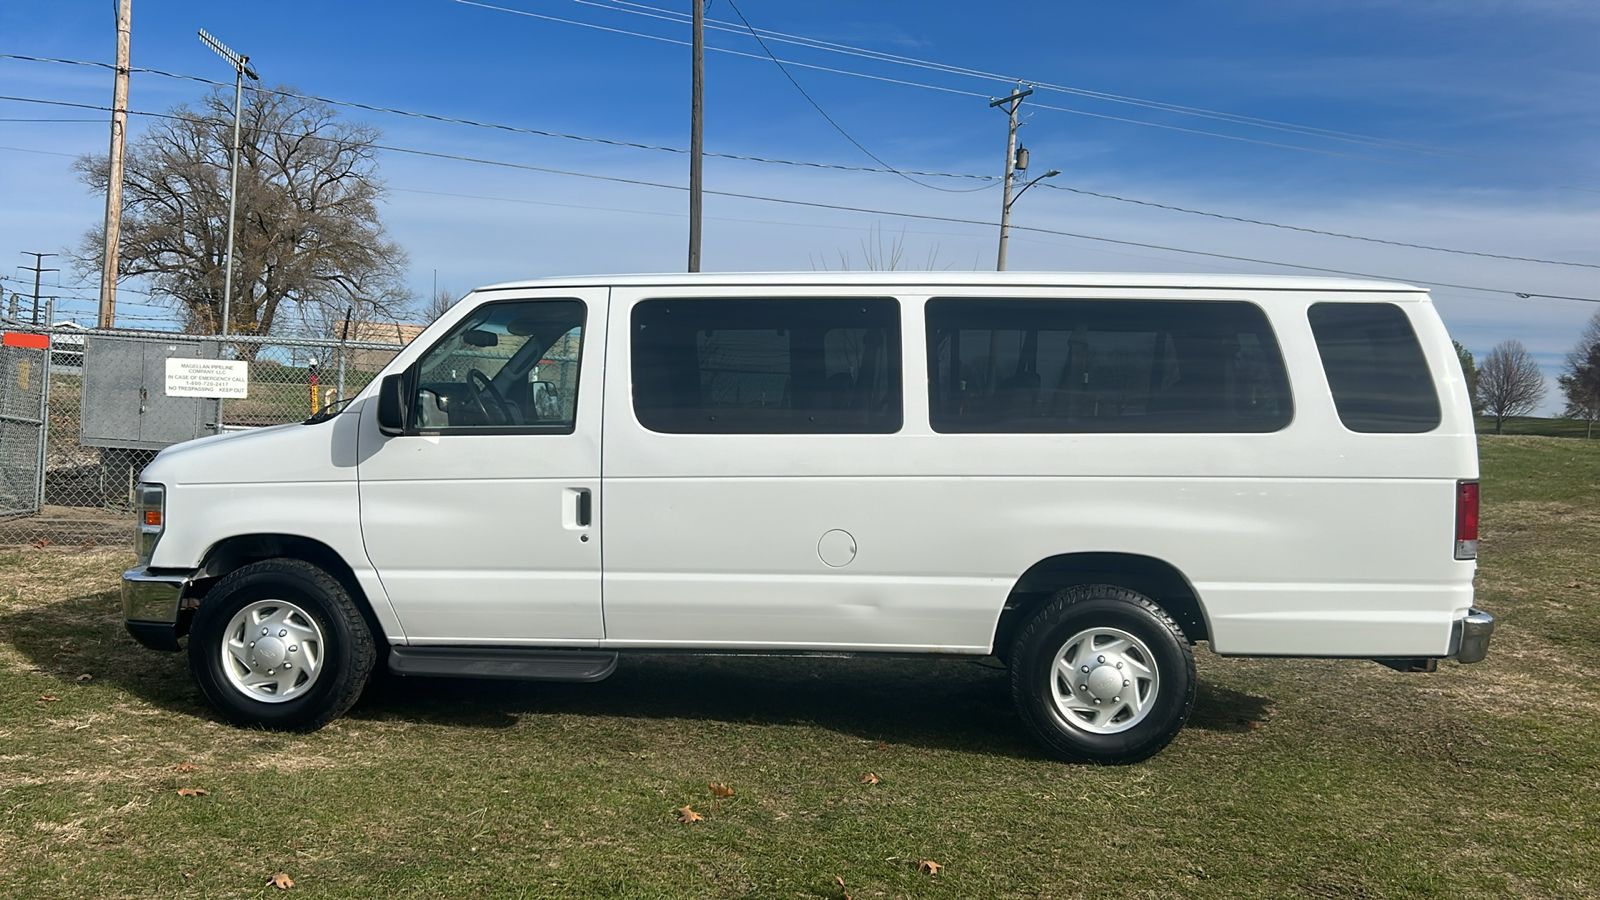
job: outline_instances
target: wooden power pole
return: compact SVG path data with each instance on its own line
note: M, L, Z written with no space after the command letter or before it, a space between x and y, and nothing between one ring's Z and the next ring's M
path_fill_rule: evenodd
M691 0L693 8L691 134L690 163L690 188L688 272L699 272L701 258L703 123L704 33L704 0Z
M99 328L113 328L115 324L115 309L120 241L120 228L124 174L124 163L130 64L131 0L119 0L117 14L117 46L110 142L110 163L106 202L104 258L97 324Z

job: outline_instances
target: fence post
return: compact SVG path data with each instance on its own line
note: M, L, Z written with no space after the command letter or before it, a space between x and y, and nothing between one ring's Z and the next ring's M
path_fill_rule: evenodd
M353 307L348 307L343 324L338 352L338 401L343 402L345 395L346 354L346 346L348 339L350 321L353 314Z
M46 302L45 318L46 326L46 344L43 364L40 406L40 438L38 442L38 475L36 481L36 497L35 508L42 511L45 497L45 486L48 474L47 470L50 423L49 399L50 393L54 330L53 314L54 298Z

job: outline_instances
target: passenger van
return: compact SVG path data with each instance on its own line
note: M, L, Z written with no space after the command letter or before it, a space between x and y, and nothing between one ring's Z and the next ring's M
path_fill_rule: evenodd
M122 577L127 629L149 647L177 651L184 636L198 686L227 720L271 729L317 729L350 708L376 665L401 675L597 681L631 652L996 657L1006 665L1020 717L1051 753L1068 760L1126 764L1157 753L1182 729L1196 698L1194 644L1224 656L1356 657L1411 671L1484 658L1494 620L1473 607L1478 493L1474 426L1461 368L1426 292L1401 284L1311 277L844 272L590 277L496 285L471 293L417 338L350 404L296 424L196 440L165 449L141 475L137 566Z

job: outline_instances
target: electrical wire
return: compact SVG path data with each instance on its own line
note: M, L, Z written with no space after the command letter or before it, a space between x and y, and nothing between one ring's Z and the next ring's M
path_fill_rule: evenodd
M738 16L766 54L795 88L830 125L863 153L893 173L924 188L953 193L968 193L996 187L999 182L975 188L962 189L941 187L923 182L892 166L865 146L842 127L805 89L778 58L774 55L742 12L732 0L727 0L727 4Z
M1406 248L1494 259L1583 268L1600 269L1600 264L1545 259L1456 249L1356 235L1211 212L1107 194L1073 187L1046 183L1041 183L1042 187L1070 193L1188 214L1247 224L1263 226L1299 232Z
M1513 296L1524 299L1535 298L1600 303L1600 298L1563 295L1478 286L1276 261L1238 255L1196 250L1039 227L1011 224L1011 230L1061 236L1082 240L1241 262L1353 277L1405 282L1421 285ZM813 208L998 228L998 223L975 219L887 210L707 189L704 194ZM686 191L685 186L587 173L398 147L378 147L390 151L416 155L640 186Z
M1519 256L1458 249L1349 234L1248 218L1129 198L1044 182L1039 182L1046 188L1136 205L1278 229L1427 251L1538 264L1600 269L1600 264ZM673 153L687 153L683 149L551 132L408 111L273 89L256 89L265 93L449 123ZM722 154L706 154L723 158L815 168L905 175L901 170L883 169ZM997 177L956 173L914 171L910 174L934 177L990 180L998 185ZM0 100L42 103L108 111L105 107L0 95ZM138 70L156 74L226 86L222 83L155 70ZM130 114L154 117L182 118L176 115L139 111ZM0 148L66 156L72 155L22 148ZM103 65L76 61L35 59L34 61L66 62L81 65ZM412 152L401 148L377 145L398 152ZM955 190L956 193L968 193L972 190Z
M1024 81L1042 88L1109 102L1126 103L1175 114L1194 115L1255 127L1267 127L1317 138L1346 141L1405 152L1483 160L1490 158L1408 142L1232 114L1057 85L920 60L792 36L789 43L952 74L1007 82ZM1449 167L1412 164L1361 154L1342 153L1314 147L1255 139L1226 133L1184 127L1035 102L1035 108L1259 145L1423 170L1457 172ZM470 0L451 0L459 4L677 45L688 45L688 41ZM987 97L981 93L792 60L783 60L786 65L974 97ZM1600 190L1518 177L1518 182L1542 184L1573 191L1600 192ZM645 16L680 23L684 20L669 11L644 6L656 13ZM745 58L762 59L760 55L725 48L706 47L712 51ZM580 4L632 13L637 11L587 0L573 0ZM742 33L736 26L718 26L715 30ZM764 32L772 36L782 33Z
M689 149L597 137L571 134L400 109L257 86L249 88L263 94L309 100L336 106L452 124L619 147L683 154L689 153ZM999 183L999 176L930 172L867 167L710 152L705 152L706 157L808 168L980 180ZM166 71L134 67L131 72L150 74L219 87L231 87L232 83ZM96 67L114 69L112 64L99 62L0 54L0 58ZM89 107L108 111L110 107Z
M1600 298L1583 297L1477 286L1275 261L1237 255L1195 250L1038 227L1012 224L1011 230L1068 237L1081 240L1330 274L1386 280L1404 281L1422 285L1513 296L1524 299L1536 298L1600 303ZM587 173L373 143L372 148L406 154L524 170L624 184L682 191L688 190L685 186L612 176ZM868 208L724 191L704 190L709 195L814 208L997 228L998 223L974 219ZM106 109L85 104L4 96L0 99L81 108ZM128 110L128 114L173 119L184 118L178 115Z
M942 73L1005 83L1026 82L1040 90L1058 92L1106 102L1130 105L1162 112L1205 118L1229 123L1282 131L1312 137L1422 154L1494 161L1499 159L1426 144L1239 114L1040 81L1012 74L1003 74L761 28L761 34L776 42ZM689 20L688 14L624 0L571 0L581 5L655 18L681 24ZM737 26L707 19L707 27L733 34L742 33ZM1142 124L1154 124L1136 120L1127 120Z

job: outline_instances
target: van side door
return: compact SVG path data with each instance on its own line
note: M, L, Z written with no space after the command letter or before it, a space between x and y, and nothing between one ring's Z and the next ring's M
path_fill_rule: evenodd
M366 549L409 639L413 644L595 644L603 635L600 595L599 483L606 288L490 292L419 355L403 374L405 425L402 435L383 434L377 422L378 402L368 402L362 412L359 472L362 528Z

